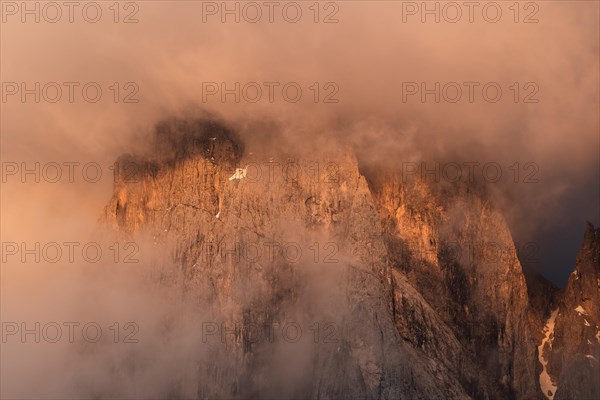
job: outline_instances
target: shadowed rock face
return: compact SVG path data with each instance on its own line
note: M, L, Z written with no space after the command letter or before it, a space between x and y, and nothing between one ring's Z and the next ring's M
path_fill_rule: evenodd
M577 258L574 270L570 276L559 306L552 347L547 353L549 372L554 381L559 383L556 398L597 398L600 394L598 387L600 371L598 365L600 344L600 230L587 223L584 235L584 239Z
M579 399L597 399L600 395L600 382L597 377L600 376L600 366L598 361L600 356L600 352L596 349L593 355L589 355L575 354L564 367L560 377L559 384L554 399L558 400Z
M166 286L182 278L185 299L213 317L212 322L232 327L223 340L207 343L192 386L179 382L170 396L177 398L358 398L362 399L501 398L541 398L536 348L539 335L532 333L532 318L526 284L507 225L483 189L462 185L440 188L436 183L419 180L407 182L391 171L363 171L351 150L340 145L308 154L290 152L283 160L279 154L252 155L227 126L201 120L172 120L157 126L153 153L121 157L113 196L106 208L102 220L121 235L151 238L152 246L167 255L175 268L165 268L161 280ZM293 343L288 340L253 340L244 333L292 322L302 327L304 334ZM597 294L587 294L590 304L598 304ZM588 307L590 315L597 315L598 308ZM564 378L570 383L578 376Z
M553 310L557 309L565 291L555 286L532 268L524 268L525 279L527 283L531 314L531 321L532 329L537 341L541 339L544 327Z

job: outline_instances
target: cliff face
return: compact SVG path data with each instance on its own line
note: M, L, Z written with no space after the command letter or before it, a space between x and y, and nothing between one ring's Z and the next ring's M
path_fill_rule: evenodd
M555 325L552 346L547 353L549 374L558 385L555 399L582 398L598 398L600 394L600 383L598 379L600 375L600 257L600 229L594 227L588 223L585 230L583 243L578 254L574 270L570 276L558 308Z
M155 159L122 158L114 196L106 208L105 219L112 227L131 235L142 232L151 236L157 246L173 242L172 257L185 278L186 295L202 308L213 307L216 324L234 331L223 342L207 343L216 363L200 367L196 397L227 398L287 397L296 398L466 398L463 388L447 371L449 363L425 358L398 334L392 309L391 271L386 255L382 232L366 181L358 171L356 160L350 154L337 152L309 162L293 159L247 158L237 151L240 147L227 132L198 122L193 124L172 123L161 128L161 135L175 135L175 141L159 138L162 144L161 155ZM396 283L407 296L407 311L420 313L444 338L439 339L458 349L458 342L406 281ZM297 343L276 339L256 341L244 334L257 327L276 327L292 323L305 333ZM139 171L134 182L127 183L127 165ZM188 153L172 158L182 140ZM306 172L297 178L292 168Z
M532 268L524 268L525 277L527 284L531 315L531 322L532 330L538 342L542 340L544 328L553 311L557 309L560 301L564 294L564 290L557 287Z
M463 384L471 387L470 394L479 398L485 395L507 397L534 398L538 396L534 341L530 331L527 288L510 233L503 218L486 198L483 189L463 186L439 188L421 180L412 181L396 176L387 176L383 179L375 178L372 184L382 219L386 221L386 242L390 253L395 255L396 269L406 275L444 322L461 340L462 353L468 361L462 368L463 373L480 371L476 383L463 376Z
M463 185L441 188L433 182L414 180L406 183L403 178L387 171L363 170L350 149L326 148L318 153L298 154L291 151L286 157L247 150L229 129L206 121L172 121L159 125L155 140L157 151L145 156L122 156L113 195L102 220L121 235L151 237L151 245L170 253L175 269L166 269L161 281L167 284L183 277L183 293L199 310L210 310L211 320L205 323L227 334L214 336L223 340L207 341L203 352L210 362L201 363L191 389L183 384L170 395L189 398L542 398L536 349L538 335L533 334L527 289L508 226L482 189ZM576 281L571 292L589 315L590 325L598 323L597 286ZM571 348L567 335L580 335L580 331L569 333L564 317L557 317L557 332L564 338L556 341L564 356L582 350ZM303 332L292 340L279 334L283 325ZM582 261L581 273L597 267Z

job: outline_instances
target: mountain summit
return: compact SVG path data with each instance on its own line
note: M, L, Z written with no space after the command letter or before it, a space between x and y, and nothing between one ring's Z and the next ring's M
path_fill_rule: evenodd
M198 351L197 369L188 377L173 377L173 390L165 394L176 398L289 398L402 399L464 398L491 399L598 398L598 354L600 338L599 255L600 231L588 225L576 265L564 293L543 293L544 286L528 287L508 225L486 189L462 183L442 184L417 177L408 178L396 170L364 165L350 148L335 146L312 152L257 150L244 144L229 128L211 121L173 119L158 125L152 151L120 157L114 193L104 212L103 222L122 236L151 238L151 246L167 255L174 268L166 269L159 282L164 285L180 285L184 297L203 315L210 315L197 330L204 339Z

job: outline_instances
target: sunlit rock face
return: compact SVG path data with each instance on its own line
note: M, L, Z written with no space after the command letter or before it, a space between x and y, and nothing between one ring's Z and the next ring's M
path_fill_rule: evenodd
M202 120L171 120L158 125L152 151L120 157L113 196L101 220L119 235L146 238L154 249L168 256L170 267L160 268L159 284L180 287L185 301L210 318L197 331L203 337L196 367L189 377L175 377L168 395L175 398L358 398L362 399L501 398L529 399L544 398L539 385L541 367L536 350L543 338L531 308L526 283L507 224L484 187L462 183L450 185L419 179L407 179L394 170L365 167L350 148L338 145L313 151L257 152L223 124ZM586 277L598 272L597 261L588 261L599 233L594 231L580 255L576 270L587 279L569 283L563 302L582 302L590 325L598 324L598 281ZM569 334L581 337L558 313L554 345L564 354L581 354L584 348L572 344ZM551 375L557 376L568 360L564 357L547 365ZM565 375L565 388L580 377ZM294 327L281 337L282 326ZM299 326L303 333L291 338Z
M461 342L461 354L467 359L459 371L464 385L470 388L472 396L537 397L535 353L528 320L528 294L522 271L510 233L502 215L494 208L493 202L481 187L461 185L442 187L438 183L410 179L391 173L387 175L375 175L372 185L382 220L386 222L386 242L389 253L393 256L397 273L403 273Z
M425 359L398 334L390 306L392 302L391 273L381 229L367 184L350 152L337 152L309 160L289 159L272 161L273 157L258 159L236 152L241 147L228 136L225 129L215 130L199 121L189 124L177 122L174 129L184 129L186 134L177 139L198 147L181 158L125 159L123 165L132 160L141 166L139 177L129 184L122 169L113 197L105 212L105 222L125 233L150 235L157 246L171 242L172 257L185 279L185 294L200 307L214 310L214 321L235 331L211 349L213 363L199 367L197 396L202 397L379 398L398 398L467 397L461 385L444 372L448 367L436 360ZM287 322L297 324L306 332L298 342L290 343L276 338L258 343L242 335L245 328L281 325ZM284 163L308 171L297 178L277 171ZM311 327L322 327L331 340L314 340L316 332ZM172 147L168 144L166 154L178 153ZM413 290L405 281L406 291Z

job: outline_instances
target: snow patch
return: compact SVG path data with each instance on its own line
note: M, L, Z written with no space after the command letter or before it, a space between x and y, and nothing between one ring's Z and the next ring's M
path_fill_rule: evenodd
M552 348L552 340L549 339L553 335L555 323L555 319L558 313L558 308L552 312L543 329L544 337L538 349L538 360L542 365L543 369L539 377L540 385L542 392L546 398L552 400L556 391L556 387L547 371L547 361L543 355L543 350L546 343L548 342L550 349Z
M234 174L230 177L229 176L229 181L231 181L235 179L240 180L246 177L247 172L247 168L237 168Z
M580 305L578 307L574 309L579 315L579 316L584 315L588 315L585 309Z
M588 321L584 318L584 325L587 326L591 326Z
M219 210L215 217L218 218L220 217L220 212Z

